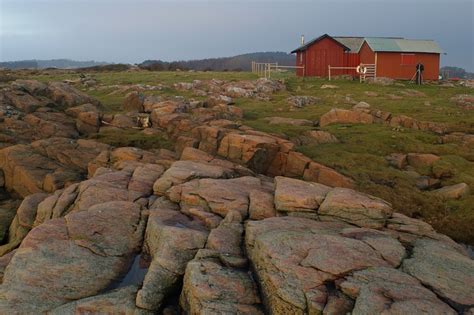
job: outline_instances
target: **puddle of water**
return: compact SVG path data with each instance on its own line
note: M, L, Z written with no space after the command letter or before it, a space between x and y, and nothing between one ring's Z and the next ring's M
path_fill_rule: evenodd
M473 245L461 244L467 251L470 258L473 259L474 259L474 247Z
M105 291L108 291L124 287L131 285L140 285L142 284L148 269L150 263L148 255L141 253L143 254L136 255L133 259L133 261L127 273L123 277L113 281Z

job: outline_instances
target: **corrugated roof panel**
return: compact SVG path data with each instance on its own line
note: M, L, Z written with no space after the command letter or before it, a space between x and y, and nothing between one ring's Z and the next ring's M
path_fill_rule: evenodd
M374 52L379 51L396 52L400 51L400 48L396 42L396 40L392 38L379 38L367 37L365 39L370 47Z
M386 52L434 53L443 53L443 52L436 42L431 40L413 40L394 37L332 37L326 34L312 40L304 45L291 52L292 53L305 50L314 43L325 38L331 38L335 40L346 49L358 53L364 41L365 40L373 51Z
M364 38L362 37L332 37L336 40L344 45L350 49L350 51L355 53L359 52L360 49L364 41Z
M415 40L395 38L375 38L369 37L365 39L370 47L373 51L388 52L401 52L438 53L442 53L442 51L436 42L429 40Z
M396 40L396 41L402 52L414 52L435 53L442 53L442 51L436 42L435 42L431 40L416 40L398 39L400 40Z

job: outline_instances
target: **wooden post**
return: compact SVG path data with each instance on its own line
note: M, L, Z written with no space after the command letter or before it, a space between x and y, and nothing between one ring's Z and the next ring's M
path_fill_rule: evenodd
M328 71L329 77L329 81L331 81L331 67L332 66L328 65Z

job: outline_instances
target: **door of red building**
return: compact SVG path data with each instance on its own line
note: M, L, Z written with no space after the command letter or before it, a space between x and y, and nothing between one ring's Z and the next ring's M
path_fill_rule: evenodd
M315 63L314 67L315 75L323 77L327 75L327 50L316 50L315 53Z

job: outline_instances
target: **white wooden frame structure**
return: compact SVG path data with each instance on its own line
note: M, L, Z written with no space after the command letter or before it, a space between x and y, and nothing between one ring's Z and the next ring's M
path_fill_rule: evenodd
M303 69L303 77L305 73L305 67L303 66L281 66L277 64L279 63L259 63L254 61L253 60L251 64L252 72L252 73L256 73L258 76L267 78L271 78L271 74L272 70L275 71L279 69Z
M359 67L365 68L365 72L360 72L359 74L360 82L365 82L367 78L376 78L376 64L361 64L357 67L334 67L330 65L328 65L328 78L330 82L332 77L331 72L331 70L355 70L359 69Z
M331 71L332 69L337 70L357 70L357 67L333 67L330 65L328 65L328 78L330 82L331 80Z

